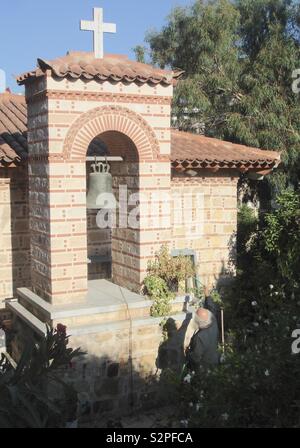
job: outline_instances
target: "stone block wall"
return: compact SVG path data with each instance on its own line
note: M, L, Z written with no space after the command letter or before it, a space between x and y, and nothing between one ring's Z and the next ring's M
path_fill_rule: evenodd
M82 336L73 336L70 341L74 348L79 346L87 352L86 356L75 362L65 373L65 379L73 384L79 393L79 398L81 410L85 410L88 419L109 413L124 415L134 408L154 406L158 403L162 404L162 400L169 398L164 396L163 386L159 384L160 372L166 368L172 368L180 371L183 362L182 351L185 329L185 324L177 323L179 329L178 331L174 320L174 330L167 341L163 342L162 330L157 319L153 319L153 323L139 327L133 327L132 332L128 326L118 330L103 332L97 334Z
M235 240L237 228L237 191L238 173L230 170L221 170L216 173L206 170L201 170L196 177L189 177L184 174L173 173L171 188L175 206L172 210L172 226L171 249L191 249L195 251L197 257L198 273L202 284L209 289L232 274L235 268ZM187 198L192 197L192 200L187 199L183 214L187 215L187 222L183 224L177 224L175 213L180 212L181 206L177 198L185 194Z
M147 84L139 85L135 83L125 84L121 82L117 83L111 83L107 81L100 83L94 80L86 81L79 79L74 81L69 79L56 79L48 76L46 82L47 95L49 107L49 137L55 145L55 152L58 153L62 152L65 138L71 125L76 119L85 113L98 107L113 106L111 105L122 107L134 112L145 120L153 131L159 143L160 151L161 155L170 155L170 128L171 100L173 93L173 86L165 86L159 85L151 86Z
M113 281L139 293L141 284L147 272L147 265L162 245L170 242L170 209L169 205L170 187L170 162L163 162L147 162L140 164L122 162L112 165L112 173L114 177L114 191L120 206L117 216L117 222L119 227L113 230L112 235ZM127 185L127 195L120 197L118 187ZM131 218L137 218L136 227L131 226ZM168 194L164 200L164 192ZM132 195L138 195L136 198Z
M164 341L160 323L161 319L147 319L148 323L138 326L134 325L130 330L129 321L109 330L99 332L74 335L70 337L69 346L75 349L80 347L85 355L75 359L72 364L61 373L61 378L73 385L78 393L80 416L89 421L102 416L107 417L110 413L115 416L120 415L125 415L134 409L155 407L159 404L168 404L170 397L165 385L160 380L161 371L171 368L180 373L183 363L183 343L188 319L183 322L175 317L170 319L172 328L168 335L168 339ZM22 321L14 315L13 327L17 332L10 344L10 352L14 360L19 359L27 339L33 336L38 339L39 337Z
M28 104L28 126L31 227L33 233L32 246L32 281L34 291L48 301L57 304L69 302L74 303L84 301L87 290L87 257L88 259L86 220L86 155L90 144L95 137L103 138L105 143L109 143L113 155L124 155L127 163L135 163L130 154L134 147L139 165L138 190L146 192L170 189L170 117L173 86L155 86L117 83L62 79L55 79L49 72L47 75L26 86L26 96ZM153 246L153 228L141 221L139 228L135 229L134 242L139 251L121 252L114 259L119 263L116 280L124 286L134 290L138 290L146 270L142 244ZM102 266L89 267L91 276L102 275ZM164 227L155 232L155 242L160 242ZM89 250L93 250L91 246L94 230L90 229L89 242ZM119 232L118 239L127 243L128 237Z
M32 286L34 291L48 302L59 303L68 301L73 302L84 300L87 289L87 275L86 188L86 168L85 164L63 159L57 152L60 130L56 131L54 138L50 122L49 102L45 94L46 88L46 78L42 78L26 87L26 97L28 105L28 135L29 157L29 193L32 260Z
M28 180L26 171L26 167L22 168L18 168L0 169L0 308L5 306L1 304L4 299L14 297L18 287L26 286L30 286L31 282L30 271L30 240L28 210Z

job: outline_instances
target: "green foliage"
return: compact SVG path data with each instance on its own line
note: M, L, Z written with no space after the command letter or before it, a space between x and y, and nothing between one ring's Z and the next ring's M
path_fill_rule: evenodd
M28 340L15 370L3 354L0 363L0 428L45 428L64 427L66 422L76 418L77 400L77 394L74 388L66 383L61 379L63 371L69 366L72 360L82 354L79 349L75 350L68 348L68 338L65 333L65 327L59 326L58 330L47 329L47 336L36 341L32 339ZM50 398L53 390L59 390L59 398Z
M163 279L171 290L175 290L179 286L180 282L187 280L187 279L196 275L196 268L193 264L192 260L188 257L182 256L172 257L167 246L162 246L161 250L157 253L154 261L148 263L148 274L154 276L159 277Z
M140 45L139 45L135 47L134 50L136 58L137 61L141 63L145 63L145 54L146 48Z
M199 373L192 375L191 383L183 382L180 388L180 400L183 404L181 417L187 419L190 427L294 427L300 425L299 401L300 397L299 381L300 369L300 355L291 355L292 332L296 325L295 317L299 316L300 306L294 303L292 307L284 307L270 314L268 318L263 319L258 306L257 313L257 321L243 328L231 335L231 344L226 349L226 355L222 363L214 368L208 369L201 368Z
M219 291L215 289L213 289L210 293L209 295L212 300L214 304L221 306L223 306L223 300L221 295Z
M250 304L255 301L264 304L266 314L281 303L286 297L294 295L299 289L300 284L299 271L300 262L299 255L300 251L299 244L300 233L299 218L299 194L287 190L277 197L278 208L259 221L251 218L251 211L248 217L248 211L239 216L238 237L238 267L236 280L230 289L226 290L225 305L228 325L235 327L241 319L247 322L253 318L253 308Z
M244 204L238 209L238 228L237 247L237 251L239 259L245 256L248 250L248 243L251 242L251 237L256 231L258 227L258 220L253 209Z
M290 0L219 0L207 1L197 0L192 6L185 8L175 8L168 18L167 24L160 31L150 32L146 37L149 47L151 62L162 67L180 68L186 73L176 87L173 105L173 116L175 125L180 129L198 132L218 138L260 148L281 151L284 165L278 173L268 177L276 194L290 182L297 186L300 178L300 109L299 96L292 91L292 71L299 68L300 48L299 4Z
M186 291L190 294L193 294L196 300L197 306L199 307L203 307L204 305L205 299L206 297L205 288L203 285L199 284L196 287L191 289L192 290Z
M275 212L271 213L266 216L266 228L263 235L267 252L273 256L275 260L278 272L284 281L295 282L299 282L300 260L300 196L290 190L286 190L278 199L278 208Z
M151 308L151 314L153 317L166 316L171 313L171 301L176 297L173 291L177 291L182 281L186 281L189 277L194 277L196 273L196 269L191 259L184 256L172 257L167 246L162 246L161 250L155 255L155 260L148 263L148 274L144 281L146 292L154 302Z
M149 275L144 279L144 284L146 288L146 292L149 296L153 303L150 310L151 316L156 317L161 317L169 315L171 311L171 303L175 296L175 294L170 291L165 281L161 278L157 276L153 275Z
M250 228L250 233L248 230L247 233L248 235L253 231L255 230L255 227L257 223L257 219L255 215L255 213L253 209L244 204L239 208L238 213L238 225L241 226L245 226L247 229ZM243 229L240 230L244 233Z
M222 295L225 308L226 338L226 354L221 364L211 369L202 369L196 374L189 373L178 389L180 395L178 399L182 404L182 417L192 427L300 427L300 355L292 354L293 331L300 326L300 298L299 243L300 233L299 218L300 206L299 195L287 189L277 199L277 209L266 216L265 220L257 222L251 211L244 207L239 213L239 221L246 229L243 236L247 248L239 255L239 269L235 284Z
M238 0L237 3L241 18L241 33L244 37L243 42L243 48L244 52L254 58L264 46L266 40L273 32L275 27L277 27L282 35L286 35L287 27L294 24L291 21L291 17L293 17L296 11L293 9L292 0Z

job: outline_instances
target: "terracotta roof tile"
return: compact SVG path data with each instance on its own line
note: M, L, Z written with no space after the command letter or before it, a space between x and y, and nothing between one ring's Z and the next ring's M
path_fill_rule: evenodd
M264 168L278 166L280 162L280 153L273 151L268 151L250 147L200 135L171 130L171 154L172 166L175 168L179 167L188 168L200 168L219 166L217 167L232 168L244 166L248 168Z
M159 69L153 66L129 60L126 56L118 55L107 55L102 59L96 59L93 53L77 52L69 52L66 56L50 61L43 59L37 59L38 67L34 70L23 74L16 78L19 84L24 84L27 80L44 75L47 70L51 70L52 75L62 78L69 77L73 78L96 79L103 81L107 80L146 83L172 85L183 72L179 71L176 72Z
M27 110L24 96L12 94L8 90L7 92L0 94L0 164L9 164L23 161L27 159Z
M183 169L192 168L220 167L227 168L239 168L244 167L256 169L264 169L277 167L280 162L280 153L273 151L269 151L253 148L199 135L172 130L171 133L171 160L173 168ZM15 163L20 163L27 159L27 108L24 96L12 94L9 92L0 95L0 164L5 165Z

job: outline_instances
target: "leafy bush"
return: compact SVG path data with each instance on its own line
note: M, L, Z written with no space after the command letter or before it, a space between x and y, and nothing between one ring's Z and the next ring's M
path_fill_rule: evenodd
M77 394L74 388L64 382L61 378L63 369L67 368L73 359L82 354L79 349L75 350L67 348L68 342L64 326L59 325L57 330L47 329L47 336L36 341L32 338L28 341L16 368L13 367L3 355L0 361L0 428L44 428L65 427L66 422L76 419L77 401ZM51 398L51 391L59 391L59 398Z
M172 257L170 254L167 246L162 246L161 250L157 253L154 261L149 262L148 267L148 274L144 281L145 291L153 302L151 309L151 315L154 317L167 316L171 311L171 302L175 297L175 293L172 292L177 290L181 282L195 276L195 268L191 259L184 256Z
M253 209L244 204L238 209L238 227L237 248L237 252L239 255L244 254L247 250L247 244L255 231L257 230L258 220Z
M231 289L227 291L227 299L225 299L225 307L227 315L227 321L231 327L241 326L252 320L253 316L252 301L258 301L264 304L265 312L270 312L281 304L284 297L292 297L299 291L300 283L300 224L300 205L299 194L288 190L282 193L277 199L278 208L264 217L255 225L256 229L245 233L249 237L244 239L244 246L239 248L237 277ZM270 284L274 287L274 291L270 295ZM248 224L251 219L244 224L243 229Z
M234 286L221 296L225 307L226 339L226 356L221 364L212 369L201 369L198 374L187 373L180 389L180 400L182 404L182 418L189 426L214 427L300 427L300 355L292 354L293 331L300 326L300 255L299 196L296 192L285 191L277 198L278 208L256 224L245 208L240 217L248 229L243 237L248 249L240 252L238 273Z
M188 257L181 255L174 257L170 256L169 250L167 246L162 246L161 250L157 253L154 261L148 263L148 271L149 275L151 275L162 278L166 283L168 287L172 290L176 290L181 282L195 276L196 274L196 268L193 264L192 260Z
M189 382L183 382L180 392L183 405L182 418L189 421L189 427L290 427L300 425L300 355L291 355L292 332L296 325L300 310L300 306L295 302L292 308L283 307L265 318L258 305L255 319L253 323L231 335L231 343L227 345L226 356L222 363L213 369L200 369L199 373L185 377Z
M161 277L150 275L144 279L144 283L146 288L146 292L149 296L153 303L150 310L151 316L156 317L160 317L169 315L171 311L171 303L175 296L169 289L165 281Z
M290 190L286 190L277 199L278 208L275 212L271 213L266 216L266 228L263 235L265 242L266 251L273 257L276 264L277 271L283 281L295 282L299 282L300 260L300 196Z

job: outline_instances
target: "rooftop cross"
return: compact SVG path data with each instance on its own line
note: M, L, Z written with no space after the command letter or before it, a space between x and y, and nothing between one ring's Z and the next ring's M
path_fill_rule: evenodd
M94 50L95 58L103 58L104 56L103 33L116 33L116 25L111 23L103 23L103 8L94 8L94 21L88 21L82 20L80 25L81 30L90 31L94 31Z

